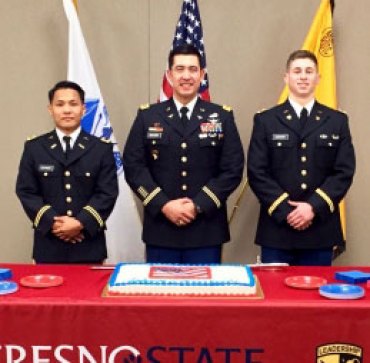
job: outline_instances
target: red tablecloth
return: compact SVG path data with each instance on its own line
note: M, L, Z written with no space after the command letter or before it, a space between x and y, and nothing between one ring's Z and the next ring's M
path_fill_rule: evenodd
M13 272L13 281L18 282L24 276L43 273L59 275L65 279L62 286L44 289L38 289L22 287L15 294L0 296L0 362L34 362L41 363L52 362L147 363L263 363L295 362L340 363L344 362L359 363L370 355L370 291L365 288L367 295L360 300L331 300L320 296L317 290L303 290L287 287L284 283L286 276L309 275L324 277L330 282L335 282L334 273L341 270L360 270L370 272L370 267L343 267L339 268L309 267L290 267L281 271L254 271L260 281L264 294L263 300L217 298L149 297L105 298L100 295L111 273L109 270L91 270L89 266L0 264L0 267L10 267Z

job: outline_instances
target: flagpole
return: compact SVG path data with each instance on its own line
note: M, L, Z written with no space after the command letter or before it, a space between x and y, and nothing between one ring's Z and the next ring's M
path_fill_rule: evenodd
M248 179L246 178L243 183L241 190L235 203L230 216L228 222L230 225L238 209L243 196L244 196L245 191L247 190L249 186Z

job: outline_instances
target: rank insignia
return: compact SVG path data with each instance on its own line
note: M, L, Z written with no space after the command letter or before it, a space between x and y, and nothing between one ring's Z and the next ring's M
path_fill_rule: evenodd
M32 135L32 136L27 137L27 141L30 141L34 139L35 137L36 139L36 135ZM53 137L53 135L52 135L48 138L52 139Z
M140 110L144 110L149 108L150 107L149 103L144 104L140 105Z

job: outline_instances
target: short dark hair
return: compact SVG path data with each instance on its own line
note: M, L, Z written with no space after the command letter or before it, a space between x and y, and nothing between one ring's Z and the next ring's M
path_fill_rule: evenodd
M64 80L55 84L53 88L49 90L48 94L49 102L52 103L56 91L57 91L61 89L72 89L78 92L78 93L83 104L85 101L85 92L80 85L76 83L71 81Z
M171 50L169 54L168 61L169 69L171 69L173 65L174 61L174 57L177 55L196 55L199 61L200 67L202 70L205 66L202 66L202 59L200 53L197 48L193 45L189 44L184 44L179 46L178 46Z
M303 59L307 58L313 61L317 69L318 67L318 63L317 58L314 53L308 50L297 50L293 52L289 55L289 56L286 63L286 70L288 70L292 62L297 59Z

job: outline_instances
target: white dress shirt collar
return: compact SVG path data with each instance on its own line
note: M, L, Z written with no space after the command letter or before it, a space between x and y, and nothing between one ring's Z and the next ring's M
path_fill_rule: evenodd
M190 119L192 114L196 103L198 99L198 96L196 96L187 104L184 105L180 102L174 98L173 99L174 102L180 118L181 116L180 109L185 106L186 107L188 108L187 116L190 121Z
M315 102L315 99L313 99L303 106L289 97L288 99L291 105L296 113L298 118L300 117L301 112L303 108L306 108L309 116L311 112Z
M81 131L81 127L79 127L70 134L68 134L68 135L61 131L60 129L56 128L56 132L61 145L64 151L65 151L66 146L64 141L63 138L65 136L70 136L71 138L70 143L71 149L72 149Z

